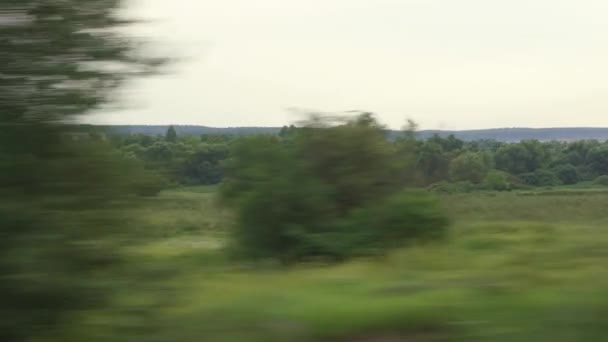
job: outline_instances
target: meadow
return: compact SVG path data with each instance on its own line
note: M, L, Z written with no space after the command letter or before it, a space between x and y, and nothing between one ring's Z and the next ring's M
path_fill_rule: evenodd
M158 197L143 199L130 210L131 224L137 227L137 237L128 241L127 263L122 272L131 284L119 288L107 309L78 314L70 331L65 332L65 340L102 339L130 341L135 334L159 341L537 341L600 341L608 332L608 273L608 216L606 212L608 192L595 188L561 188L514 192L477 192L466 194L441 195L441 203L452 220L449 236L443 241L405 247L386 256L335 264L309 263L287 268L270 262L247 264L230 260L225 253L233 214L217 204L215 187L187 187L162 192Z

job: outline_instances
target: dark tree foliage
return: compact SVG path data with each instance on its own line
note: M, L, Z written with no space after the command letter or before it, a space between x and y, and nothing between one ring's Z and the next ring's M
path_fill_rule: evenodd
M560 164L552 169L553 172L559 179L563 184L569 185L578 183L580 179L579 173L575 166L571 164Z
M223 177L223 161L228 158L229 149L227 145L209 145L200 148L186 159L181 167L180 174L180 181L185 184L204 184L202 185L216 184L220 183Z
M151 71L159 61L138 58L127 40L120 37L115 29L125 23L113 14L120 2L115 0L0 0L0 199L0 316L0 341L20 341L51 333L53 326L64 319L73 310L96 304L100 299L102 281L93 281L92 275L114 258L116 249L109 249L107 235L109 228L118 226L115 218L101 214L111 199L123 192L122 164L117 163L113 152L90 139L80 142L65 122L96 108L108 100L111 92L127 78Z
M527 140L516 144L509 144L502 147L496 152L496 164L499 169L515 174L530 172L532 172L541 167L546 166L548 158L547 152L544 147L548 146L542 144L536 140Z
M210 185L220 183L223 178L223 162L228 158L230 145L236 140L236 136L211 134L202 136L198 139L191 137L176 137L176 141L170 142L164 137L137 134L126 136L113 135L111 139L114 147L125 157L141 163L147 170L163 177L171 183L185 185Z
M602 145L595 147L589 151L589 157L590 164L592 168L597 174L601 175L608 174L608 145Z
M480 183L484 178L489 168L484 159L483 155L479 153L466 152L451 160L449 172L451 180L462 181L469 181L473 183Z
M536 186L553 186L562 184L560 179L557 174L556 174L550 170L540 169L533 172L521 174L519 177L523 182L529 185Z
M317 257L341 259L360 254L381 253L388 248L403 244L411 239L440 236L447 223L436 203L428 198L428 194L403 192L404 183L402 173L405 168L397 150L386 138L383 129L370 114L366 113L343 122L335 122L323 117L314 117L293 133L293 137L286 139L275 136L259 136L243 139L234 145L227 167L227 177L222 188L223 199L237 209L237 226L235 230L235 244L243 256L258 258L277 258L285 262Z
M167 130L165 137L166 141L171 142L176 142L177 140L177 133L174 127L172 126L170 126Z

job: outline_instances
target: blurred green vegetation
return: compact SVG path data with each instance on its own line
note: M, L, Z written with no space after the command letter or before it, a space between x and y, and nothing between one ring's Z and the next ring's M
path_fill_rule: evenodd
M341 120L321 115L312 116L298 128L279 136L255 136L242 139L235 143L226 166L226 176L221 188L222 201L235 210L234 251L243 258L276 258L285 264L312 259L344 260L354 256L380 254L414 240L428 240L442 237L449 222L429 193L423 191L413 192L402 191L408 184L402 175L405 166L402 152L386 139L384 129L371 113L362 113Z
M99 131L79 132L72 123L113 99L113 91L132 77L154 72L163 61L136 53L133 42L115 29L130 22L116 16L119 0L0 0L0 13L10 24L0 25L0 309L0 341L391 341L395 340L436 341L596 341L606 339L607 279L603 265L608 259L605 205L607 198L608 142L582 141L567 143L530 140L509 144L490 141L465 142L452 136L416 140L413 121L400 137L391 140L369 112L337 123L317 117L299 126L284 127L277 135L262 135L243 139L227 136L180 137L172 126L164 136L118 136ZM229 259L229 248L238 243L249 259ZM435 198L424 187L440 194Z
M605 206L608 193L590 190L583 196L569 194L565 191L549 196L530 196L525 191L505 193L497 192L441 195L441 204L454 223L446 241L396 250L383 257L364 258L336 265L312 262L288 268L272 263L233 262L225 258L226 240L233 218L230 212L215 207L216 193L214 188L164 190L158 198L142 199L141 207L132 213L132 224L155 233L147 239L134 241L128 249L128 273L137 280L133 286L117 288L108 308L81 312L63 332L65 340L88 340L215 341L530 341L602 341L608 331L605 314L608 309L608 277L603 266L608 260ZM135 317L126 314L143 306L155 308Z
M463 141L452 136L442 137L436 134L427 139L416 139L416 124L412 122L398 134L395 130L391 133L382 126L376 127L383 132L385 148L391 149L397 156L401 180L411 186L426 187L442 192L464 192L480 190L508 191L514 189L568 185L595 181L601 182L602 176L608 174L608 164L603 162L608 143L594 140L583 140L570 142L527 140L508 143L489 140ZM140 163L147 171L161 175L170 185L217 185L225 179L226 166L234 156L235 146L247 144L251 136L204 134L199 137L189 135L179 136L171 125L166 135L124 134L108 132L105 137L122 156ZM292 141L313 122L302 121L296 126L284 126L277 134L267 133L257 135L276 141ZM364 139L357 140L350 137L343 136L337 139L345 140L352 139L348 144L361 147L366 143ZM92 126L83 131L92 136ZM323 125L323 118L319 116L317 124ZM326 139L319 144L336 143ZM335 152L323 152L328 156Z
M116 151L94 134L79 142L69 123L78 121L78 116L98 108L109 101L114 90L129 78L154 72L161 61L134 53L134 41L121 36L116 28L127 23L116 15L120 0L0 0L0 205L0 340L9 342L54 338L72 315L81 311L102 306L109 293L123 282L119 262L122 258L122 246L130 228L123 224L131 201L135 194L148 196L157 194L162 187L161 180L143 168L139 163L121 158Z

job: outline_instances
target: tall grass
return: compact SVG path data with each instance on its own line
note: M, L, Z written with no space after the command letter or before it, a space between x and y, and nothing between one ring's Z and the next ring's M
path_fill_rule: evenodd
M303 265L287 269L270 265L244 265L226 261L221 246L231 222L231 214L216 206L213 191L166 191L158 198L148 200L132 213L144 231L151 231L150 237L132 246L133 272L139 272L148 285L123 290L116 296L114 307L102 312L88 312L78 318L79 326L98 329L74 329L65 334L72 339L105 338L109 340L200 341L562 341L602 341L608 333L608 272L604 269L608 261L607 194L601 192L582 196L565 193L548 196L523 196L518 193L477 193L442 196L441 201L455 223L446 242L415 246L397 251L381 259L364 259L337 265ZM143 302L156 304L143 321L131 321L117 313L144 307ZM126 326L127 330L113 331L107 328L116 324Z

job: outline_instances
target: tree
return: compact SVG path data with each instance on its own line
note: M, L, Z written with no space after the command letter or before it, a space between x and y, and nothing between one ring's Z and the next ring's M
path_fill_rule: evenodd
M489 190L504 191L511 189L511 184L509 181L509 175L504 172L496 170L491 170L486 176L483 183L484 187Z
M420 141L416 139L416 132L418 125L415 121L408 119L406 125L401 129L402 134L398 136L394 143L395 153L397 154L397 158L402 161L402 166L401 177L403 184L410 186L424 184L424 175L422 175L417 164L418 152L421 145Z
M151 72L161 61L134 55L133 45L119 35L117 26L128 23L114 14L120 3L116 0L0 0L0 9L3 18L0 27L0 126L0 224L0 341L21 341L47 334L73 310L94 305L101 299L103 281L94 283L92 274L109 263L118 252L105 250L103 242L110 227L120 226L120 219L97 214L109 205L125 183L113 153L98 142L84 141L74 144L72 134L65 123L106 103L114 89L133 76Z
M424 177L427 184L437 182L448 178L450 158L448 154L443 149L442 145L435 140L427 140L421 144L417 150L417 158L416 167Z
M559 177L555 173L550 170L543 169L539 169L534 172L526 173L519 175L519 178L529 185L536 186L550 186L561 185L562 183Z
M228 157L228 145L210 145L200 147L198 150L188 157L180 167L180 181L187 184L203 184L207 185L220 183L223 177L223 169L222 164Z
M403 185L401 174L403 167L394 148L385 137L383 128L372 115L365 113L337 124L322 117L313 118L301 128L293 139L282 139L277 136L256 136L243 139L235 144L226 168L226 177L222 190L222 198L237 210L237 225L235 229L235 240L239 251L248 257L272 257L287 262L313 257L345 258L389 245L394 246L414 237L435 236L446 227L447 222L428 195L401 193ZM381 229L398 227L402 231L386 232Z
M593 170L599 175L604 175L608 174L608 144L603 144L593 148L589 152L589 156L590 164Z
M577 183L580 179L578 171L574 165L570 164L562 164L557 166L552 169L553 173L557 176L562 183L568 185Z
M498 149L495 157L497 169L505 171L515 175L525 173L532 172L547 165L549 159L549 155L544 146L538 140L525 140L519 143L507 144Z
M177 133L174 127L171 124L167 130L165 137L166 141L168 142L172 142L173 143L177 141Z
M449 171L451 179L455 181L469 181L473 183L480 183L484 178L488 170L487 166L482 155L478 153L469 152L465 152L451 161Z

